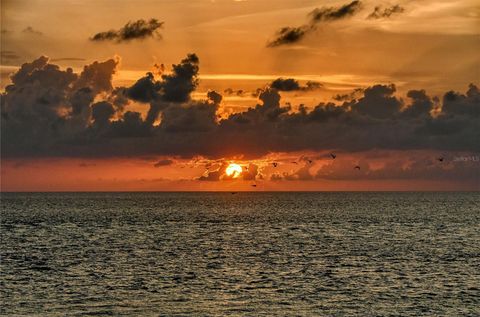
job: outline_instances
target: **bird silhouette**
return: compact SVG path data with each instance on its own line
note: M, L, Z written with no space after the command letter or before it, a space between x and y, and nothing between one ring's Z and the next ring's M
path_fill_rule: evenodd
M332 159L335 159L336 158L336 154L332 153L330 153L330 157L331 155Z
M440 162L443 162L444 160L444 158L442 157L440 157L436 159Z
M274 162L271 164L276 168L278 165L278 163Z
M290 163L297 164L299 163L295 161L294 161Z
M361 169L359 165L357 165L353 168L359 170Z
M257 187L257 185L255 184L250 185L253 187Z
M309 163L310 164L314 163L313 162L311 159L307 159L307 160Z

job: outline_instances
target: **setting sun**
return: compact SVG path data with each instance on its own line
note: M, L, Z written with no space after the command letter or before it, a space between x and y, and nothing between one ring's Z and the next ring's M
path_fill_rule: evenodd
M227 176L231 176L233 178L237 178L242 172L242 168L240 165L233 163L232 163L227 167L225 172Z

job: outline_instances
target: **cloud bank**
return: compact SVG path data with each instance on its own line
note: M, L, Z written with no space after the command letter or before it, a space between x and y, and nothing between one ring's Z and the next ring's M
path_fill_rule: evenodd
M63 157L139 157L149 155L191 157L199 155L210 158L241 156L248 158L257 158L271 152L318 151L334 149L347 152L364 151L375 149L396 150L426 150L480 152L480 130L478 126L480 114L480 90L472 83L465 92L448 91L438 100L421 88L409 91L406 100L396 96L396 86L379 84L364 89L341 101L320 103L311 110L301 105L296 112L288 105L283 105L279 91L272 86L261 90L258 103L247 110L222 119L216 116L222 101L221 93L210 91L206 100L192 100L191 95L198 86L199 58L194 54L190 54L157 79L149 72L129 87L112 87L112 77L117 68L118 60L112 59L87 65L81 73L75 73L71 68L63 69L49 62L45 56L23 65L11 78L12 84L6 87L1 99L1 156L6 158ZM135 102L145 107L144 113L128 110L128 105Z

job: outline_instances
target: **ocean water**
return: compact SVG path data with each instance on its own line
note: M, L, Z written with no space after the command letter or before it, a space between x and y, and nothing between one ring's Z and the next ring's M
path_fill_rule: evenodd
M480 316L480 193L257 193L3 193L1 197L1 256L0 315L68 316L108 315L151 316Z

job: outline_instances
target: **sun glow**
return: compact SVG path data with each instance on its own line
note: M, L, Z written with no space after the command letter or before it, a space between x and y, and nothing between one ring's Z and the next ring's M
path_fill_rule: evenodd
M231 163L226 169L225 174L233 178L237 178L242 172L242 168L240 165L233 163Z

